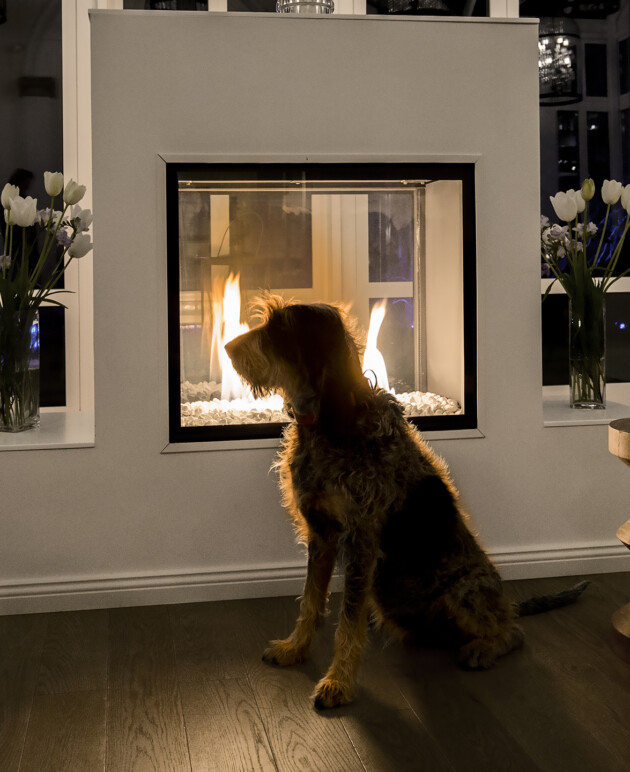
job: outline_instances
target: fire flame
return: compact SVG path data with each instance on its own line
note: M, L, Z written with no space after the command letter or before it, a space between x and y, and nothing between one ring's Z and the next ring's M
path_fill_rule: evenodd
M212 284L212 328L210 358L210 373L220 371L221 383L221 399L230 401L238 399L252 400L251 391L241 380L224 348L226 343L250 329L248 325L240 321L241 311L241 299L239 275L230 273L225 281L215 280ZM371 384L389 391L389 385L386 365L383 357L377 346L378 335L386 313L387 300L381 300L372 307L362 369Z
M236 372L229 357L224 349L225 343L242 334L249 331L248 325L240 321L241 311L241 301L239 275L230 274L224 282L217 282L213 284L212 310L213 316L213 324L211 346L211 372L215 366L215 361L218 357L221 374L221 400L231 400L249 397L249 388L245 386Z
M387 371L384 359L381 353L377 347L377 342L378 336L381 326L386 314L386 300L381 300L373 306L371 313L366 346L363 361L363 371L373 387L374 385L389 391L389 385Z

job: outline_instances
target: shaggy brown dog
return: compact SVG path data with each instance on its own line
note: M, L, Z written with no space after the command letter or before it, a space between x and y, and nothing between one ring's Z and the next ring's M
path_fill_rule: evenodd
M280 391L293 418L285 432L278 467L284 503L293 518L299 538L309 546L307 576L296 627L287 639L273 641L262 657L269 662L287 666L303 660L326 607L329 583L338 554L345 558L345 583L333 659L314 694L316 708L334 707L351 701L366 639L369 612L389 630L421 640L457 647L459 662L467 668L488 668L501 656L522 645L523 633L515 623L517 612L504 595L499 574L468 528L446 465L425 443L416 429L403 416L400 405L388 392L372 388L361 371L357 341L343 312L334 306L290 304L277 297L267 295L261 302L263 324L225 345L238 373L249 383L255 396Z

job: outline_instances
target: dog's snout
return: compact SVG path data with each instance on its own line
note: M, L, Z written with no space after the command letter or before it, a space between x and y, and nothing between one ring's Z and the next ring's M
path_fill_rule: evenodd
M235 359L246 344L245 339L251 334L248 332L238 336L225 344L224 347L226 352L232 361L235 364Z
M236 338L226 343L224 347L226 352L231 359L232 359L234 351L236 347Z

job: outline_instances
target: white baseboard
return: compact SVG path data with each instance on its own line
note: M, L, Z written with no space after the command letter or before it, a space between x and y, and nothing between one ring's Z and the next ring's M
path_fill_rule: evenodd
M111 577L0 584L0 615L34 613L225 600L301 594L306 567L302 564L265 567L258 567L167 575ZM619 544L585 547L494 553L492 557L505 580L630 571L630 553ZM341 589L341 576L334 576L332 590Z
M502 578L508 580L561 576L575 576L586 574L608 573L630 571L630 552L617 541L610 544L581 547L570 547L555 549L544 549L501 553L495 552L491 556L500 571Z

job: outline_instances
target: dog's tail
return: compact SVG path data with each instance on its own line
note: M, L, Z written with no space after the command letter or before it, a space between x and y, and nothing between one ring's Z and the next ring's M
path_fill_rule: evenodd
M518 616L523 616L536 614L564 606L575 602L590 583L589 581L584 580L565 590L555 593L546 595L536 596L520 602L515 603L515 609Z

